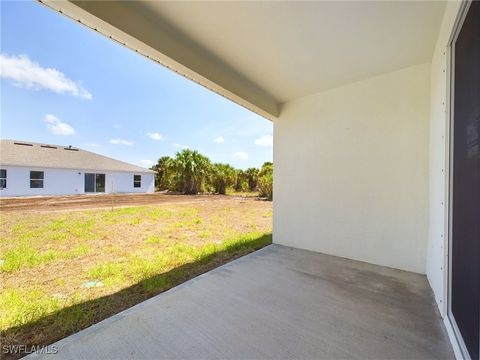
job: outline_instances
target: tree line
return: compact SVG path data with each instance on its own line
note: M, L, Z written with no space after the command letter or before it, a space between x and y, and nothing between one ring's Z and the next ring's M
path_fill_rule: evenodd
M175 155L175 157L166 156L160 157L156 165L150 168L156 173L155 178L157 189L181 192L185 194L196 194L204 192L209 193L225 194L229 190L240 192L253 192L258 191L260 197L264 197L270 200L273 200L273 163L269 162L265 162L260 169L251 167L245 170L237 169L228 164L220 163L212 163L208 157L195 150L185 149Z

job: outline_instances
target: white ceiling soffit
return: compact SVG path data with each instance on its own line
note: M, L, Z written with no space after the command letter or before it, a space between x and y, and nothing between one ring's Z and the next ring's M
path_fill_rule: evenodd
M149 54L156 60L201 84L270 119L277 117L279 104L351 82L414 65L430 62L446 2L434 1L390 1L254 2L242 2L92 1L56 2L58 1L42 1L57 10L62 9L69 16L114 37L132 48L139 47L142 53Z

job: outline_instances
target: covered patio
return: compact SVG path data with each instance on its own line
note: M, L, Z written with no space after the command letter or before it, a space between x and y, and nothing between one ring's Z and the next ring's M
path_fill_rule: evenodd
M452 359L454 355L440 316L434 305L434 298L425 277L417 274L274 244L209 272L56 343L58 354L39 357L62 359L286 359L340 358L363 359Z
M59 357L108 358L448 358L478 358L480 349L480 232L478 217L480 210L480 70L480 2L469 1L170 2L156 1L68 1L40 0L44 5L274 122L274 179L273 246L207 274L60 342Z

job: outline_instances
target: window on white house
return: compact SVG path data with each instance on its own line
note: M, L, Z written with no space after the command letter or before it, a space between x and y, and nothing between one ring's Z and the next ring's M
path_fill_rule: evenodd
M134 175L134 188L140 188L141 186L141 175Z
M0 169L0 190L6 188L7 186L7 170L5 169Z
M42 171L30 171L30 188L43 188L44 186L44 172Z

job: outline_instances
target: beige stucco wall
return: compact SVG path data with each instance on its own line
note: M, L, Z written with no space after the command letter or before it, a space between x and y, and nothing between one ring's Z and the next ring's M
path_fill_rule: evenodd
M425 273L428 230L428 160L430 64L422 64L354 83L284 104L279 120L274 123L274 243L301 248L421 273Z

